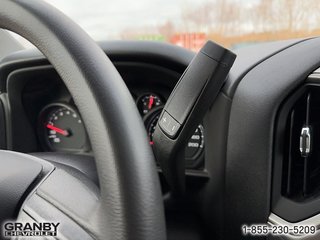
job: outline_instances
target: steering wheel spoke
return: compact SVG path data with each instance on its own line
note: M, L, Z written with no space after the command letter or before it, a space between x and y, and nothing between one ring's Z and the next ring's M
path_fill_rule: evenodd
M39 177L40 175L44 176L50 173L53 169L53 165L42 161L41 160L31 156L19 153L1 150L0 153L1 164L0 181L0 222L3 222L14 217L21 204L21 201L25 196L27 192L34 188L34 187L39 181Z
M76 233L77 239L94 239L98 231L95 221L100 218L101 209L100 195L98 186L89 178L79 170L63 164L57 164L57 160L53 164L45 160L30 155L7 151L0 151L0 157L2 160L2 170L5 172L0 175L0 188L1 194L0 199L2 204L0 206L1 218L1 222L5 222L9 219L17 218L17 222L39 222L37 223L51 222L59 224L58 233L69 239L73 239ZM18 216L15 215L20 208ZM61 161L64 158L60 156ZM54 157L50 155L51 159ZM75 198L77 201L75 205Z

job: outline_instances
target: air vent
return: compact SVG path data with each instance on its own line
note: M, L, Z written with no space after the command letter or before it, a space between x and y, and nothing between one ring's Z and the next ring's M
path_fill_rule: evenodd
M282 195L296 201L305 201L320 195L320 91L319 87L309 87L295 103L289 113L286 125L286 129L284 151L285 151L282 171Z

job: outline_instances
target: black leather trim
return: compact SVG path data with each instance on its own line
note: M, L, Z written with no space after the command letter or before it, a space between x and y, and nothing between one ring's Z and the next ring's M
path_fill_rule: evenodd
M119 74L105 54L87 34L60 12L53 10L51 6L40 0L5 0L1 2L0 15L0 26L18 33L36 45L48 59L60 75L72 95L85 123L92 144L97 166L101 191L101 221L87 222L96 232L92 233L99 239L105 239L105 236L109 236L113 239L133 239L137 240L166 239L163 205L158 177L152 152L147 140L143 124L130 94Z

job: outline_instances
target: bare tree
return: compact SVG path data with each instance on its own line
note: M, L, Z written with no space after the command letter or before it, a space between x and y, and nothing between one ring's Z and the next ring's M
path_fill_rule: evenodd
M305 1L297 0L261 0L253 9L252 24L256 26L258 31L265 32L274 32L285 31L290 32L303 31L307 31L315 27L315 22L320 20L320 5L318 0L303 0Z
M181 6L181 21L178 23L170 21L169 19L159 26L146 26L135 29L129 29L123 32L123 38L133 38L139 34L162 34L168 41L175 33L182 32L203 32L227 46L231 46L235 43L242 42L252 42L301 37L317 33L317 28L320 33L320 5L319 0L259 0L255 2L250 2L235 0L209 0L201 5L195 5L190 2L183 3Z
M169 20L164 23L164 24L159 26L158 28L158 32L162 35L168 40L172 39L171 38L174 34L176 30L176 28L172 21Z

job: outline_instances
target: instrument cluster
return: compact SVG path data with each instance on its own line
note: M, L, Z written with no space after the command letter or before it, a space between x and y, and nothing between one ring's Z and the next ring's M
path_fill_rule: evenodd
M78 152L90 152L91 150L90 142L83 122L80 114L74 104L57 102L47 105L42 109L38 117L38 128L37 130L40 143L44 151ZM160 94L151 92L141 94L135 98L136 104L139 111L144 122L148 136L150 145L154 146L153 135L159 119L162 110L166 101L165 97ZM204 128L201 123L189 140L185 152L186 166L190 168L197 167L202 160L204 148Z

